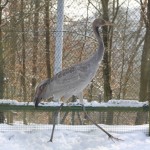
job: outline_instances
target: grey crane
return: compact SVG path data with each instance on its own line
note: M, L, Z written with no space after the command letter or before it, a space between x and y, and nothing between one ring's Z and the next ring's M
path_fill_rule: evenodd
M111 24L107 22L102 19L95 19L93 23L93 30L95 34L99 44L98 49L90 58L78 64L74 65L71 67L63 70L55 75L53 78L44 80L36 87L35 97L34 98L35 106L38 106L39 102L43 99L54 97L54 101L56 101L62 97L67 100L67 99L73 95L77 96L80 98L80 102L83 103L82 94L83 88L84 90L91 81L95 75L98 69L100 63L103 57L104 51L104 46L103 41L98 30L98 28L101 26L107 25Z
M85 108L83 104L83 95L82 93L83 91L91 81L95 75L99 67L99 63L100 63L103 57L104 53L104 46L103 41L98 29L103 26L108 25L112 25L111 23L106 21L102 19L95 19L92 25L94 33L97 39L98 43L98 48L96 52L88 59L78 64L76 64L69 68L63 70L56 74L53 78L44 80L39 84L36 88L35 96L34 97L35 106L36 108L42 99L46 99L52 97L54 98L54 102L63 97L66 101L67 100L73 95L79 97L81 103L83 107L84 112L88 119L104 132L111 138L118 139L116 138L115 138L106 131L101 127L94 122L88 115L85 110ZM50 141L52 141L53 133L54 129L53 128L52 135ZM63 105L62 103L59 110L60 110ZM52 126L54 127L55 122Z

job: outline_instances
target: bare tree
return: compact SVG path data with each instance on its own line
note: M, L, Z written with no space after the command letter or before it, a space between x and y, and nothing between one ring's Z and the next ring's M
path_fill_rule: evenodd
M0 1L0 85L1 83L0 88L0 99L4 98L3 97L4 91L4 65L3 52L2 37L2 32L1 28L2 22L2 11L4 7L5 9L6 4L7 6L8 0L5 0L7 1L3 4L2 5L1 0ZM5 120L4 113L3 112L0 112L0 123L4 123L4 118Z
M109 39L109 35L110 31L108 28L109 27L104 26L103 29L103 39L105 47L104 57L103 62L103 70L104 86L104 101L108 101L108 100L112 99L112 92L110 83L111 77L111 64L110 66L111 58L111 52L109 43L110 43ZM108 12L109 14L108 6L109 0L101 0L102 4L103 12L103 19L109 21L109 17ZM113 112L108 112L107 117L108 115L106 122L108 124L112 124L113 120Z
M112 92L110 82L111 77L111 73L109 72L111 72L110 61L111 61L109 45L109 36L108 38L109 32L108 27L103 27L103 37L105 48L106 49L104 54L103 65L103 70L104 86L104 100L107 101L111 99L112 97ZM100 0L102 1L103 15L103 19L109 21L108 8L108 4L109 0Z
M23 101L26 101L27 100L27 96L26 83L26 58L25 43L25 32L24 27L25 29L24 24L24 0L21 0L21 9L20 7L21 11L20 9L21 22L21 26L22 36L21 35L22 43L22 64L21 75L21 79L20 77L21 81L21 84L23 96ZM24 124L27 124L26 116L26 112L24 112L23 116L23 120Z
M32 59L32 88L31 99L32 99L34 91L36 85L36 81L37 67L37 58L38 46L39 34L38 36L39 21L39 10L40 2L41 1L38 0L34 1L34 6L35 4L34 10L34 14L33 29L33 44Z
M45 0L45 20L44 18L45 22L45 38L46 36L45 42L46 40L45 47L45 51L46 65L47 74L47 78L51 78L51 74L50 59L50 19L49 14L50 8L49 10L50 5L50 1L49 0Z
M141 64L141 70L140 87L139 100L142 101L146 101L148 98L149 86L148 82L149 84L150 72L150 0L148 0L148 3L146 5L147 9L147 13L145 14L143 7L142 9L143 19L145 23L146 28L146 32L145 37L143 50ZM146 116L145 113L138 112L140 113L137 114L136 123L136 124L140 124L145 123ZM141 1L141 6L144 7L144 4L142 0Z

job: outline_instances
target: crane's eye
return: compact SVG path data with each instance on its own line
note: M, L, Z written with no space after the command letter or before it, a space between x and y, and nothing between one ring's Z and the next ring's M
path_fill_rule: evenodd
M48 84L44 84L39 87L39 88L42 93L45 89L46 89L47 85Z
M42 84L39 88L42 92L44 88L44 87Z

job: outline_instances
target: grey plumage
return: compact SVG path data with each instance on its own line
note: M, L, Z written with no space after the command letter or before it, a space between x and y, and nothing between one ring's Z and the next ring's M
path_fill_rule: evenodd
M65 69L58 73L52 78L51 79L47 79L41 82L36 88L36 90L34 98L35 106L39 106L38 105L42 99L46 99L52 97L54 97L55 102L56 101L62 97L63 97L67 100L69 98L73 95L78 96L80 99L81 104L83 101L82 92L87 86L91 81L95 75L98 69L100 63L103 57L104 51L104 46L103 41L98 30L99 27L106 25L111 25L110 23L105 21L102 19L95 19L92 25L93 25L93 30L98 41L98 48L96 52L88 59L78 64L72 66L72 67Z

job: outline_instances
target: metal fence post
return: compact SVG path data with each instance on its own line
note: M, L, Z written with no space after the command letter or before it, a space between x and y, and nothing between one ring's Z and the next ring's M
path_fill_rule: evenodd
M63 41L63 29L64 13L64 0L58 0L57 7L57 23L56 32L55 37L56 35L55 51L55 57L54 70L54 74L56 74L62 70L62 57ZM57 122L59 125L60 121L60 115L58 112ZM60 101L58 98L58 102Z
M57 20L56 35L55 33L56 38L55 49L55 54L54 73L55 74L62 70L62 57L63 41L63 28L64 12L64 0L58 0L57 9Z

